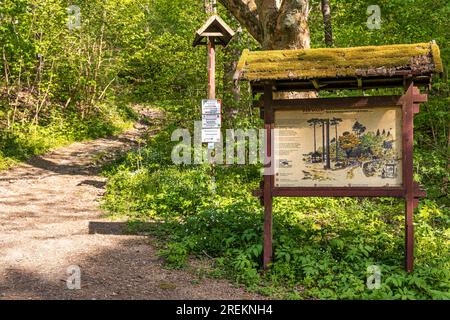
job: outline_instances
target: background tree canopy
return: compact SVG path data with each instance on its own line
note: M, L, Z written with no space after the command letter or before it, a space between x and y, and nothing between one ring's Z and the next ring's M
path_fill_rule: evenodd
M206 49L192 47L193 35L206 19L204 1L166 0L73 0L0 0L0 170L61 144L111 134L127 128L136 117L132 105L147 104L166 110L166 125L144 148L129 154L104 170L110 178L104 206L114 214L130 217L130 231L142 231L141 221L164 221L148 230L166 241L161 254L171 266L182 267L189 255L213 257L213 264L208 273L213 276L226 276L267 295L297 298L450 298L449 144L450 98L448 71L450 60L449 0L379 0L381 29L369 29L367 8L374 3L367 0L294 1L308 7L309 11L293 18L295 28L308 26L311 47L343 47L436 41L440 47L445 69L443 78L436 78L429 92L429 99L415 119L415 177L427 190L428 198L422 202L415 218L417 269L413 275L404 274L401 267L403 252L403 208L401 203L391 199L276 199L275 204L275 261L270 273L260 275L262 213L258 202L250 193L260 181L258 168L254 166L217 168L215 193L211 191L210 168L202 166L173 166L170 159L172 130L181 126L193 130L193 120L200 120L200 102L207 94ZM246 84L237 87L230 79L242 49L293 47L293 42L305 44L305 38L292 40L297 31L288 28L289 15L288 0L281 8L284 22L274 25L271 19L276 12L264 8L265 1L242 0L228 1L222 0L218 12L237 33L228 47L218 50L217 91L224 104L225 128L261 127L259 116L252 106L252 97ZM381 290L369 291L365 285L367 266L374 264L382 266L384 280ZM329 1L332 27L333 43L325 39L322 3ZM324 92L321 96L366 95L399 93L388 89L362 92ZM261 18L257 25L254 17L241 26L245 16L232 7L237 2L244 2L252 15ZM74 19L70 5L80 8L79 27ZM348 145L358 137L352 133Z

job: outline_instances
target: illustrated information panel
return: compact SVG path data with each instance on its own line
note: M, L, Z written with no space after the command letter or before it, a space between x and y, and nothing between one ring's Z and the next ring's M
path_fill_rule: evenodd
M339 108L323 110L275 110L274 154L275 160L275 187L309 187L314 186L327 187L393 187L402 185L402 170L401 166L402 152L402 112L400 107L382 107L366 109L347 109Z

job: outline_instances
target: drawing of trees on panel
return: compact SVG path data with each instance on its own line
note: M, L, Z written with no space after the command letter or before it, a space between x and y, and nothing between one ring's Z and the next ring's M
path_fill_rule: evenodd
M383 178L395 178L397 170L396 168L398 160L394 147L394 141L392 133L391 135L392 128L378 128L374 131L367 131L367 127L357 119L347 130L339 130L344 119L334 117L332 118L312 118L307 121L309 125L313 129L314 149L306 155L305 161L310 164L321 165L322 170L340 170L349 168L353 171L356 167L361 167L365 176L369 177L377 175ZM319 148L316 143L319 138L317 132L317 127L321 128L321 134L322 144Z

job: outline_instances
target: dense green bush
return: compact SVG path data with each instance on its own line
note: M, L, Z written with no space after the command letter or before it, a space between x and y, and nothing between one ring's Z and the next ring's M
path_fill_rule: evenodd
M117 75L124 57L128 57L128 50L132 50L133 38L130 34L139 34L142 26L135 20L142 20L141 9L127 1L88 1L82 0L69 3L57 0L5 0L0 3L0 170L55 147L75 141L113 134L129 126L127 120L134 117L120 101L126 91ZM79 25L68 28L75 12L68 10L70 6L77 6L80 14Z
M133 116L121 114L123 113L115 107L109 107L107 111L102 109L94 116L82 119L76 112L68 113L63 113L55 111L45 119L45 123L38 125L33 125L25 123L17 123L10 128L0 131L0 170L9 168L20 161L24 161L35 155L43 154L53 148L71 143L75 141L79 141L112 135L130 127L132 123L128 120Z

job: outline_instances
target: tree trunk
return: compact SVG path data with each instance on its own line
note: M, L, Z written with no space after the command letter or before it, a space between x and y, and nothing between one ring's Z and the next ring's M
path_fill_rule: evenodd
M255 1L258 3L271 2L276 3L274 7L266 5L267 14L260 14L264 22L262 26L263 32L263 37L262 48L265 50L304 49L310 48L310 32L308 23L309 13L309 0L282 1L279 10L276 5L277 1L269 0L267 1ZM298 99L313 98L317 97L317 92L274 92L273 99ZM265 9L263 7L261 11Z
M322 0L321 3L322 7L322 11L324 23L324 36L325 42L327 46L332 46L333 44L332 26L331 13L331 9L329 0Z
M265 40L266 44L264 49L306 49L310 48L310 32L308 22L310 9L309 4L309 0L301 0L289 1L285 0L281 4L278 16L277 16L275 28L273 34L267 34Z
M235 17L262 46L262 49L267 50L302 49L310 48L310 33L308 21L310 11L309 0L219 0L220 3L232 13ZM285 99L317 97L316 92L296 93L289 92L287 93L274 93L274 99L284 98Z
M219 0L236 18L262 46L264 50L285 49L305 49L310 47L310 34L308 20L310 11L309 0Z

